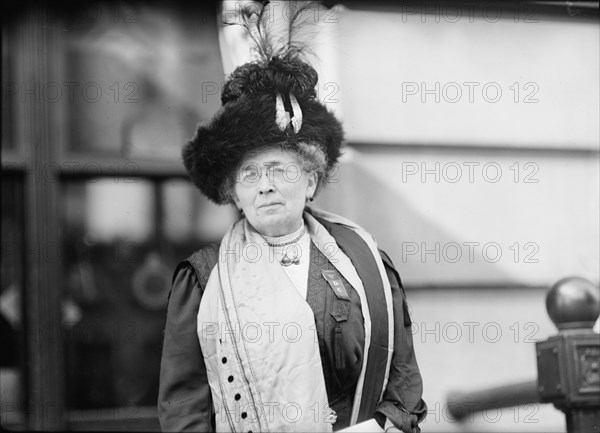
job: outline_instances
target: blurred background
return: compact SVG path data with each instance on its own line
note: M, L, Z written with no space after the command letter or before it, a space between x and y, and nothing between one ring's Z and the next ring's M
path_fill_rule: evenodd
M544 305L547 290L559 279L570 276L583 277L599 287L599 100L600 44L597 2L322 2L313 19L319 30L313 41L319 78L318 98L342 119L348 139L338 171L313 205L353 219L372 233L400 271L411 309L415 348L424 379L424 398L431 409L422 431L566 432L564 414L549 404L531 403L510 407L489 407L459 422L451 416L447 401L458 394L537 379L535 343L557 333ZM206 241L218 240L237 215L231 207L213 205L188 182L180 158L180 148L193 134L198 123L209 120L220 107L220 91L227 73L247 54L236 35L218 23L238 15L240 2L172 3L102 2L48 6L24 2L3 12L2 43L2 183L0 322L2 326L0 378L2 427L18 430L158 430L156 407L161 349L168 297L174 267ZM285 20L286 2L279 2L278 12ZM598 362L590 374L598 382Z

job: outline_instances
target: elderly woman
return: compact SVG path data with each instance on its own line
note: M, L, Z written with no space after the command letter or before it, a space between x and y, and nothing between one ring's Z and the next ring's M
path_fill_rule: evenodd
M418 423L426 416L421 377L414 354L408 310L400 278L390 259L363 228L345 218L307 206L328 180L339 158L344 133L339 122L316 98L317 73L294 50L267 53L263 60L239 66L230 76L222 92L222 109L209 124L200 126L194 138L183 148L184 163L194 184L216 204L233 203L240 211L240 217L228 230L219 244L206 244L176 268L170 297L164 340L158 408L163 431L334 431L374 418L385 431L419 432Z

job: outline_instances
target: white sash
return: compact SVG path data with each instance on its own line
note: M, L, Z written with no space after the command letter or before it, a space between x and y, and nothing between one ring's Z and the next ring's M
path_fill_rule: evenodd
M313 312L276 261L270 256L267 243L242 219L230 228L221 242L218 262L211 274L201 301L198 316L198 334L205 362L215 410L217 431L287 431L330 432L332 428L314 321Z

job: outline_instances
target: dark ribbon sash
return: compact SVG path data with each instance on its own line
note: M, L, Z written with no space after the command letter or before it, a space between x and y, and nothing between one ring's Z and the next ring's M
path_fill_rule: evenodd
M386 313L386 300L383 285L377 264L368 246L359 235L352 230L342 226L314 216L334 238L343 252L349 257L363 283L367 299L369 312L371 320L371 340L368 353L366 369L357 423L373 418L382 393L388 356L388 317Z

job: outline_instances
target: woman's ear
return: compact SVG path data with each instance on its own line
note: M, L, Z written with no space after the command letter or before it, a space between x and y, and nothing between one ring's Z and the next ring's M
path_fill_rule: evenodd
M307 188L306 192L306 196L309 200L313 198L315 194L318 181L318 175L316 171L313 171L307 174L308 178Z
M237 209L241 211L242 208L241 203L235 192L233 192L232 196L234 205L235 205Z
M230 198L231 198L233 203L239 211L240 210L242 209L241 203L238 197L236 192L235 187L232 187L230 191Z

